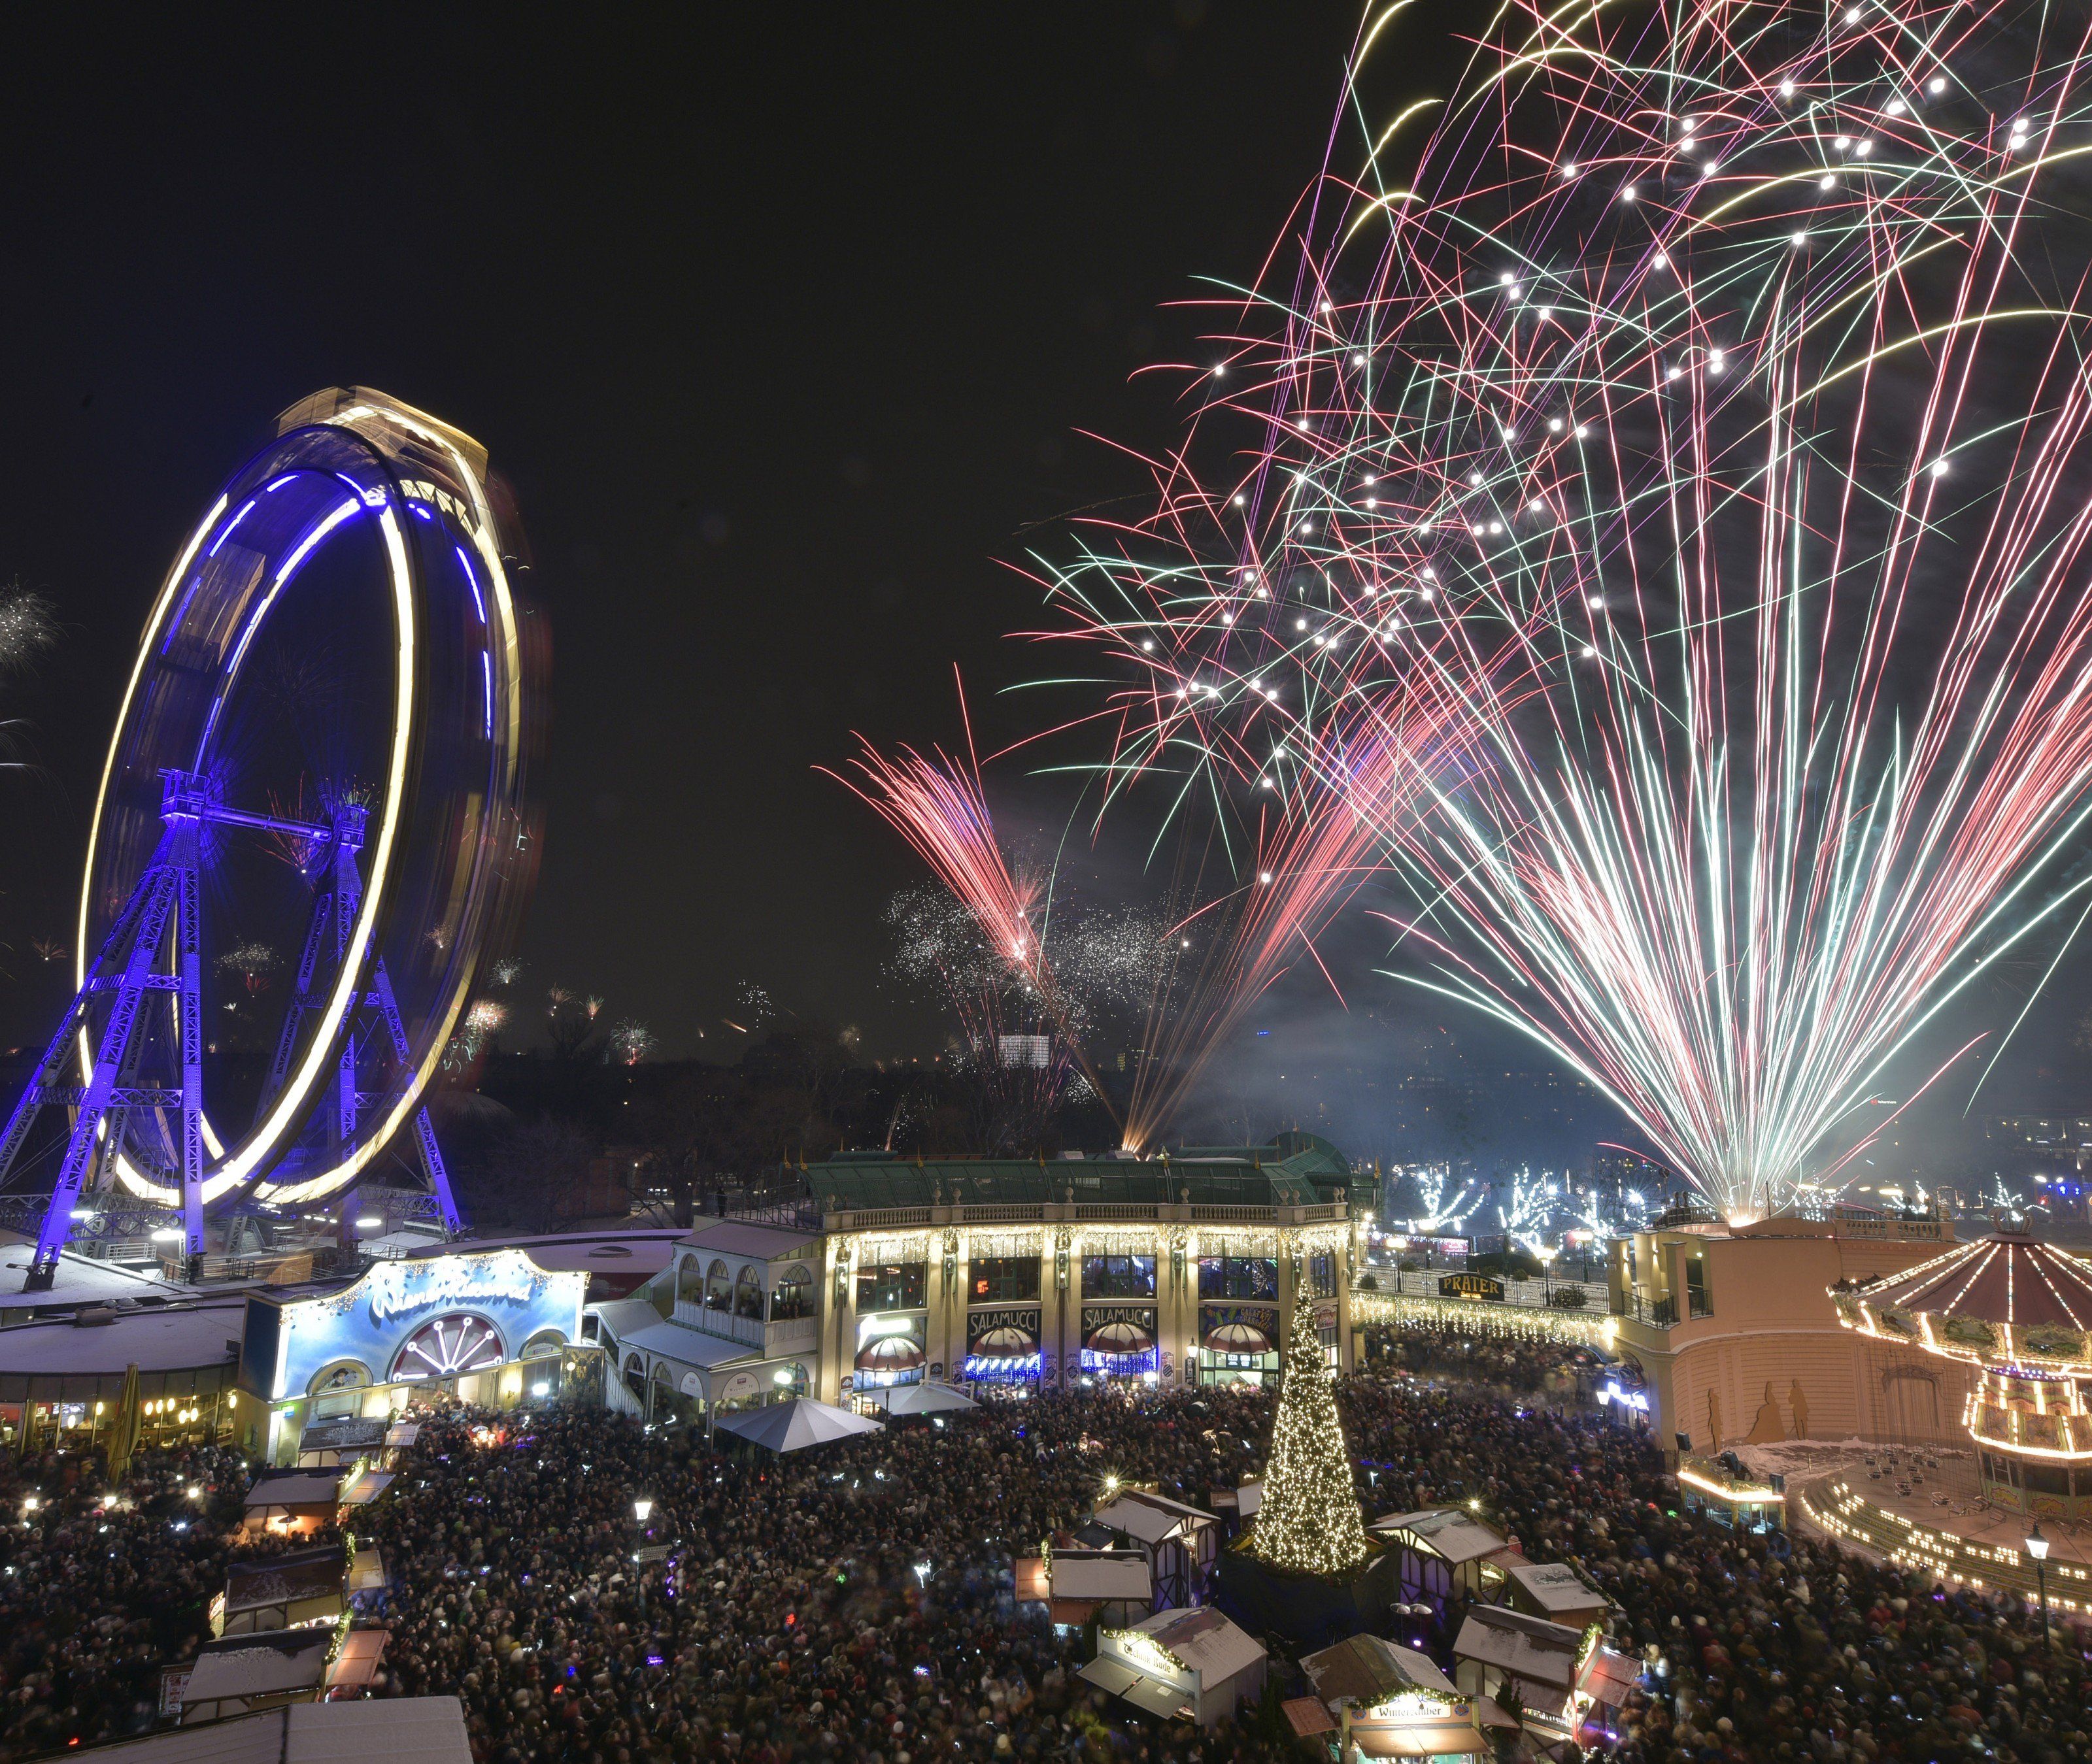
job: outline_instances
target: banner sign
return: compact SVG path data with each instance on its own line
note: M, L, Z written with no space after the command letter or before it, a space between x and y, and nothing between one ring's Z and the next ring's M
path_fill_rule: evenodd
M1216 1329L1230 1325L1243 1325L1260 1331L1276 1344L1281 1339L1278 1309L1274 1306L1208 1304L1200 1307L1204 1333L1209 1334Z
M1500 1302L1505 1296L1504 1284L1499 1280L1481 1274L1457 1273L1441 1276L1437 1285L1441 1296Z
M978 1310L968 1312L966 1322L966 1341L968 1354L987 1352L1001 1355L1035 1352L1039 1344L1041 1313L1037 1308ZM995 1338L983 1348L983 1339L991 1336Z

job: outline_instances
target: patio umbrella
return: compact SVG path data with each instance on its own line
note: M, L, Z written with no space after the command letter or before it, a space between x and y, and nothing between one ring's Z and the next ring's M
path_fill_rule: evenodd
M800 1398L717 1418L715 1430L733 1434L741 1438L781 1453L801 1450L845 1438L882 1430L884 1424L810 1398Z
M924 1382L913 1385L890 1387L884 1394L884 1407L890 1415L929 1414L941 1412L975 1409L981 1406L974 1399L944 1383Z
M111 1421L106 1445L108 1473L112 1483L125 1476L143 1430L138 1366L132 1363L128 1365L115 1412Z

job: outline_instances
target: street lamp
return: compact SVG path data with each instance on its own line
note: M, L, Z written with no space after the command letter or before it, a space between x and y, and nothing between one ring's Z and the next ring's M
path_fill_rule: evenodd
M645 1525L654 1507L654 1503L651 1498L641 1497L635 1499L633 1503L633 1509L635 1519L642 1526Z
M2037 1520L2025 1542L2026 1551L2035 1563L2042 1624L2044 1648L2049 1646L2049 1611L2045 1585L2045 1561L2051 1543L2042 1533Z

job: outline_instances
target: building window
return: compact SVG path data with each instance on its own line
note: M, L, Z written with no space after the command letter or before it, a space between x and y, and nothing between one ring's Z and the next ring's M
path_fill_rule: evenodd
M743 1266L736 1284L733 1313L741 1318L761 1319L763 1309L763 1296L759 1276L753 1266Z
M1152 1256L1102 1255L1084 1257L1082 1266L1082 1296L1086 1299L1152 1297L1155 1295L1156 1258Z
M1336 1257L1332 1253L1314 1254L1308 1258L1308 1270L1312 1296L1320 1298L1334 1297L1337 1291Z
M693 1308L701 1308L704 1301L704 1282L699 1262L693 1257L682 1260L679 1264L676 1296L678 1302Z
M2063 1496L2070 1494L2069 1470L2063 1464L2032 1460L2024 1466L2024 1486L2030 1493Z
M1277 1265L1274 1257L1224 1256L1201 1258L1199 1266L1199 1297L1203 1300L1264 1300L1276 1302L1278 1293Z
M1692 1313L1696 1317L1714 1315L1704 1256L1694 1255L1686 1260L1686 1279Z
M784 1271L772 1294L771 1316L772 1321L787 1321L813 1317L815 1308L811 1277L805 1268L795 1266Z
M865 1263L860 1266L857 1279L857 1307L861 1311L879 1312L924 1307L927 1301L927 1262Z
M1039 1300L1041 1295L1041 1263L1037 1254L976 1258L970 1263L970 1302L975 1305Z

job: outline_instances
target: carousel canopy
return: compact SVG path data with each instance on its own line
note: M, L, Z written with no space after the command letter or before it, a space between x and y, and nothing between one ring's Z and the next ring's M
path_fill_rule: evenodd
M1844 1319L1870 1335L1902 1339L1933 1352L1988 1362L2016 1362L2028 1358L2077 1365L2092 1356L2092 1263L2024 1234L2000 1233L1950 1250L1893 1277L1858 1287L1834 1287L1831 1295Z
M1999 1234L1958 1248L1895 1279L1862 1289L1868 1304L2021 1326L2048 1324L2081 1330L2092 1326L2092 1264L2028 1236Z

